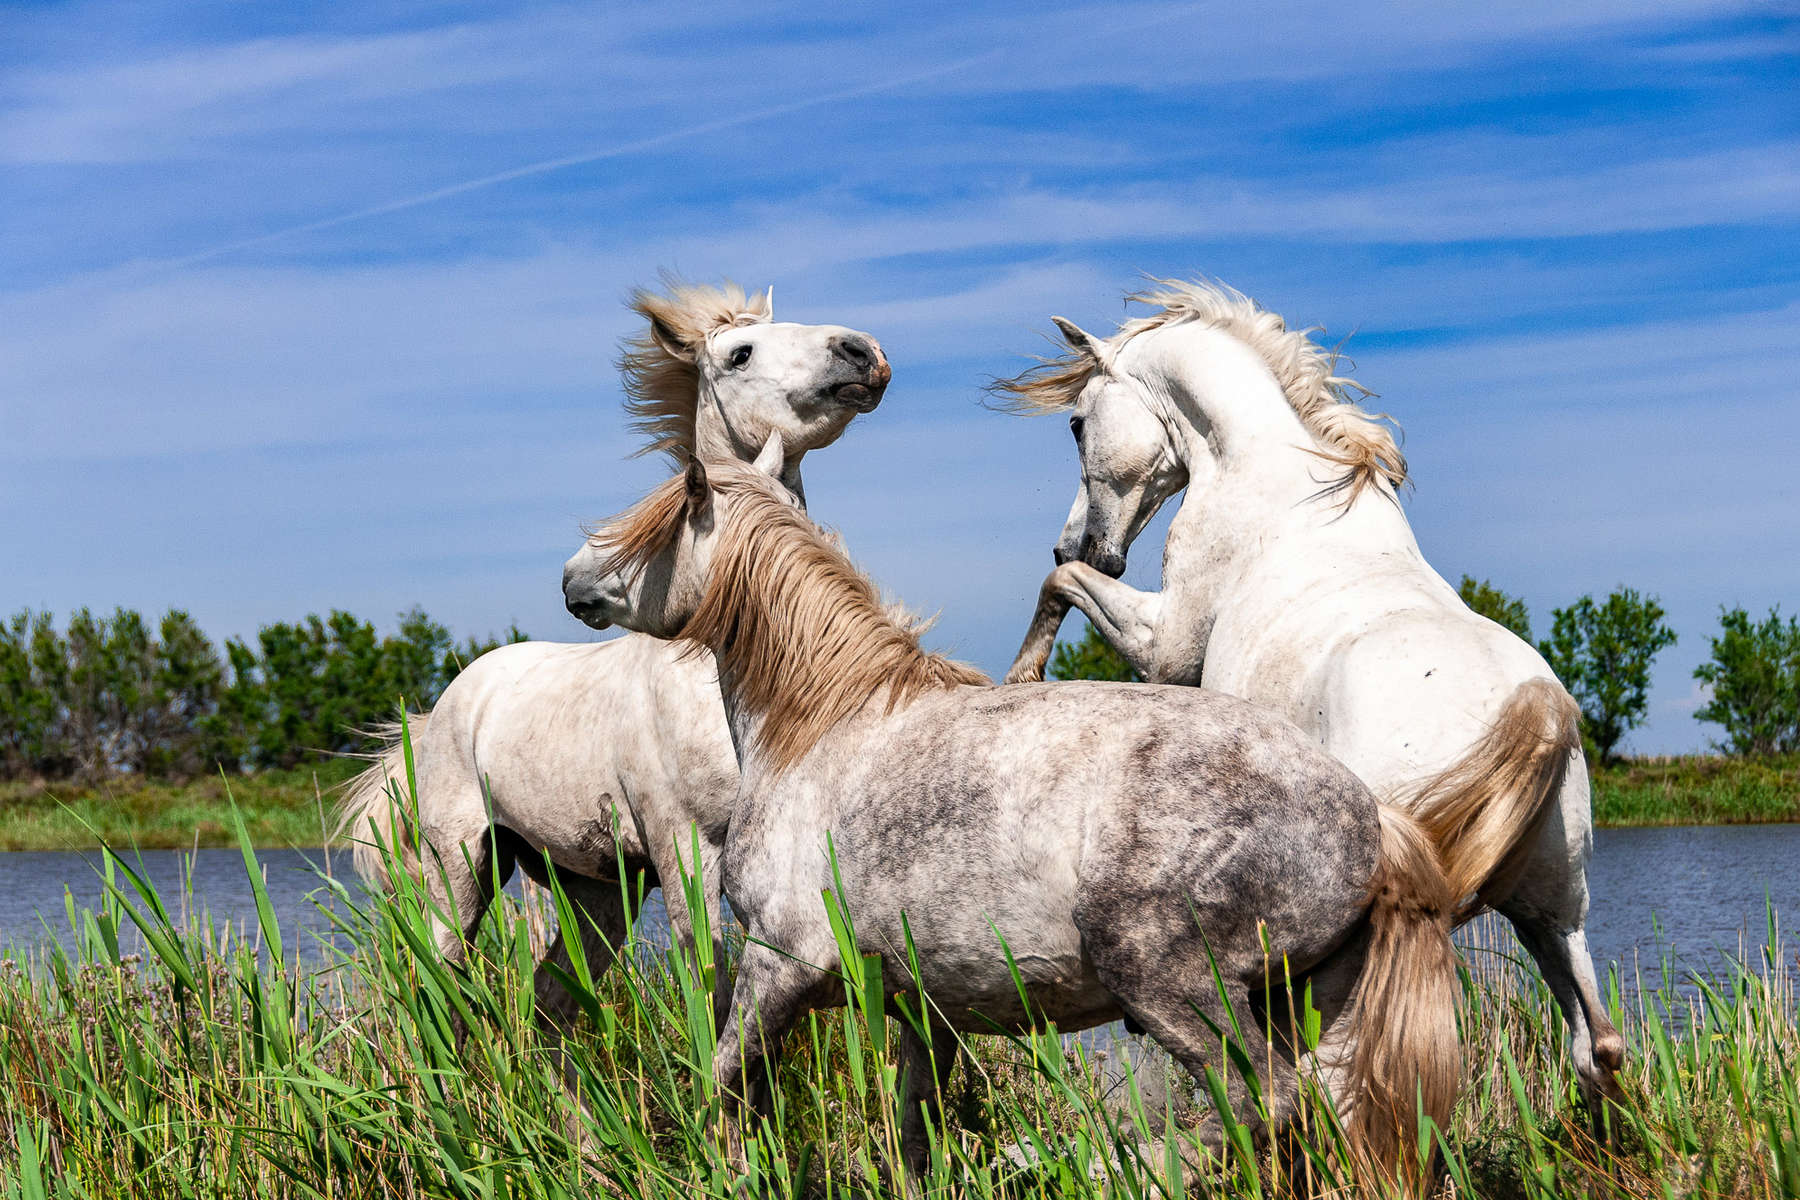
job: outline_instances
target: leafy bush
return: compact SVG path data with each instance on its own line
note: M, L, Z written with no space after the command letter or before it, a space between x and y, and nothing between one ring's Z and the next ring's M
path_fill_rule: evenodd
M1583 734L1600 762L1612 761L1625 733L1641 724L1645 718L1651 664L1658 653L1676 642L1676 633L1663 621L1664 611L1655 597L1642 597L1635 589L1620 586L1599 605L1587 594L1570 606L1554 610L1551 636L1538 647L1549 665L1579 703L1583 714Z
M1736 754L1768 755L1800 750L1800 618L1790 617L1784 622L1777 607L1761 623L1753 623L1744 608L1721 610L1721 633L1711 639L1711 659L1695 669L1694 676L1710 686L1710 700L1693 714L1697 720L1723 726L1728 740L1718 747Z

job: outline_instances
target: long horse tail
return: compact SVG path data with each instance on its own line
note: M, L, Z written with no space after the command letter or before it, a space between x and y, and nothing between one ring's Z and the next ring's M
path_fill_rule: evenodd
M337 823L331 838L334 844L350 843L354 868L364 880L385 888L390 884L387 867L389 855L411 876L419 876L419 863L414 844L405 760L407 735L416 740L429 718L429 713L410 714L404 727L398 722L378 724L365 731L381 743L380 749L366 755L371 765L350 780L337 807Z
M1404 805L1422 824L1436 849L1454 897L1463 906L1459 920L1473 915L1480 905L1480 894L1516 873L1523 860L1527 840L1553 798L1570 754L1580 750L1580 710L1568 692L1551 678L1534 678L1519 685L1506 700L1491 727L1461 759L1414 790Z
M1351 1111L1347 1131L1352 1149L1362 1165L1414 1195L1425 1190L1425 1165L1418 1153L1419 1118L1428 1115L1440 1130L1445 1128L1454 1107L1461 1076L1460 1045L1456 1017L1458 994L1455 953L1450 938L1456 900L1425 830L1406 812L1385 805L1380 808L1380 854L1370 886L1369 941L1350 1016L1348 1078Z

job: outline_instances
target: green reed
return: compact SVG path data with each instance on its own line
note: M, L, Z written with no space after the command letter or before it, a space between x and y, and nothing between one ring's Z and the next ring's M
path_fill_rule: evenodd
M431 897L402 876L392 895L372 896L321 875L333 929L315 944L300 945L276 922L241 821L237 830L258 918L240 932L202 920L188 923L123 858L106 857L107 893L92 909L66 903L67 944L0 959L0 1197L879 1196L900 1194L897 1031L902 1022L930 1032L930 997L915 988L888 993L879 962L855 953L853 918L833 892L821 897L841 938L845 1008L812 1014L787 1042L773 1120L745 1122L743 1172L724 1152L724 1108L711 1083L714 1053L711 975L726 965L628 940L610 972L576 954L566 982L583 1012L571 1060L579 1107L534 1025L532 942L524 912L505 897L481 924L467 969L450 968L431 950ZM1497 954L1471 951L1463 980L1468 1087L1451 1128L1421 1134L1439 1148L1446 1193L1486 1196L1768 1196L1800 1194L1800 1098L1792 975L1771 913L1765 951L1724 960L1702 981L1681 978L1667 964L1613 985L1612 1005L1631 1050L1606 1144L1580 1101L1556 1010L1543 986ZM1315 1095L1302 1109L1297 1151L1278 1162L1237 1126L1224 1129L1220 1156L1202 1154L1188 1137L1222 1080L1180 1083L1160 1100L1132 1070L1107 1072L1048 1025L1034 1033L955 1038L933 1031L933 1053L968 1052L931 1134L930 1166L914 1193L937 1197L1261 1196L1344 1187L1353 1173L1330 1109ZM1254 1078L1259 1066L1234 1050L1225 1069ZM1294 1022L1316 1037L1302 997ZM553 889L564 922L580 918Z

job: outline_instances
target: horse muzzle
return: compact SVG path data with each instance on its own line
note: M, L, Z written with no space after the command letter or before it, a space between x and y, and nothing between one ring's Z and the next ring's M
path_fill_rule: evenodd
M602 606L591 606L568 600L565 604L569 612L590 628L602 631L612 628L612 621Z
M878 406L892 377L891 367L880 345L872 338L859 334L834 335L829 344L831 353L840 371L850 377L836 380L828 385L827 391L832 400L859 413L868 413Z
M854 381L835 385L829 390L832 400L861 414L865 414L874 410L879 404L885 390L885 386L872 386Z
M564 566L563 589L566 610L589 627L599 630L609 629L613 623L610 609L603 599L578 573L574 560Z
M1123 552L1097 543L1091 538L1084 538L1080 548L1079 559L1109 578L1117 579L1121 577L1126 569L1127 559ZM1066 559L1059 546L1057 553L1059 564Z

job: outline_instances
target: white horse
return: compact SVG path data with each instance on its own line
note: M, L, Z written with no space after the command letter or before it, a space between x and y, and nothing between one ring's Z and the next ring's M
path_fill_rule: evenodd
M997 387L1025 411L1068 413L1083 477L1031 627L1008 681L1038 679L1068 606L1078 607L1145 680L1203 684L1268 705L1297 722L1386 800L1409 808L1431 832L1467 916L1487 905L1506 915L1543 972L1570 1026L1574 1064L1590 1097L1611 1092L1624 1047L1604 1008L1584 932L1591 833L1589 784L1578 736L1578 710L1533 647L1470 610L1423 558L1397 499L1407 468L1387 428L1349 401L1350 381L1335 376L1336 357L1236 292L1209 284L1172 282L1136 299L1157 309L1102 339L1054 317L1070 352ZM1186 495L1166 537L1161 593L1142 592L1119 581L1128 548L1164 502L1185 487Z
M718 863L737 782L737 769L711 665L679 657L664 641L634 636L598 643L525 642L498 648L478 658L447 687L430 713L412 717L419 829L404 828L410 814L389 802L390 784L405 782L403 751L396 738L346 790L337 836L354 838L357 870L372 880L382 879L381 847L423 845L427 862L407 861L457 921L443 921L435 932L439 949L452 962L462 962L466 942L515 863L539 878L546 851L583 921L580 931L562 929L536 974L537 1003L552 1035L575 1015L571 999L546 965L570 969L565 939L578 934L595 974L604 970L629 921L617 864L662 886L674 939L691 948L693 925L681 883L683 872L698 878L719 963ZM671 283L668 295L635 292L631 305L648 323L621 358L630 411L653 449L684 461L691 452L748 459L772 446L783 483L799 496L802 455L836 441L852 418L877 406L892 374L875 338L840 326L773 323L771 296Z
M1361 781L1279 714L1212 691L1135 683L994 687L976 670L921 650L914 627L895 621L834 540L814 527L774 479L775 462L695 461L622 518L601 528L565 568L565 598L575 614L682 641L713 658L742 775L724 858L725 887L748 934L714 1071L722 1094L733 1099L748 1072L760 1108L769 1100L765 1070L805 1010L844 1004L839 943L820 895L839 879L860 952L882 954L888 996L923 987L934 1025L973 1032L1052 1019L1072 1030L1130 1017L1199 1078L1220 1071L1235 1117L1252 1130L1272 1134L1295 1114L1300 1047L1282 1029L1284 969L1314 998L1329 1032L1320 1056L1360 1160L1416 1184L1418 1114L1446 1122L1459 1084L1455 962L1448 935L1455 902L1424 831L1405 813L1381 807ZM920 1101L932 1102L954 1055L929 1056L918 1033L903 1025L903 1150L915 1172L926 1156ZM1265 1069L1266 1109L1226 1066L1221 1031L1232 1029L1249 1061Z

